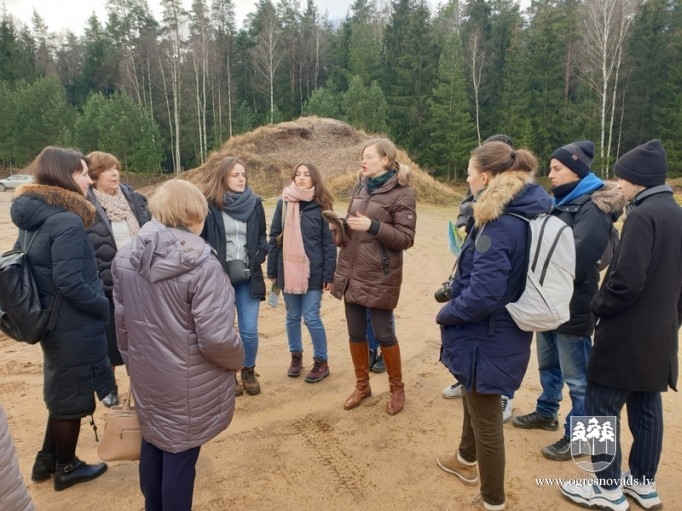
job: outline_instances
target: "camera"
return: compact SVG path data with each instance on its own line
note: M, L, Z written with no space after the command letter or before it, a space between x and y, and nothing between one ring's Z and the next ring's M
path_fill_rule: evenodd
M441 288L440 288L434 293L434 297L437 302L442 303L448 302L451 298L451 286L455 276L451 276L447 281L443 283Z

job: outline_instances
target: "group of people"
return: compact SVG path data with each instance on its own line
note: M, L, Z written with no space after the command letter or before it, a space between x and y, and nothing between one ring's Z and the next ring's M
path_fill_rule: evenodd
M296 164L276 206L268 235L262 199L249 187L245 163L232 155L219 159L200 186L178 179L166 182L147 199L120 182L120 163L113 155L97 151L86 155L70 150L47 146L30 166L36 183L18 188L11 209L12 221L21 229L15 247L23 247L28 233L35 237L28 253L45 304L57 293L63 296L55 328L40 342L44 358L44 393L48 417L43 443L30 474L33 481L52 480L56 491L102 476L107 464L86 464L75 455L82 417L95 413L95 394L108 407L120 402L113 368L125 364L142 429L140 483L147 510L190 510L200 447L228 427L234 412L236 395L261 393L257 368L259 303L267 297L266 282L283 293L290 363L286 375L297 378L304 370L302 322L312 339L312 365L304 381L317 384L330 375L326 332L319 312L324 291L343 301L356 386L342 406L351 411L372 395L369 372L388 372L387 414L401 413L406 399L394 314L402 282L403 252L414 244L417 202L409 183L409 169L398 163L396 147L387 139L372 139L362 147L359 176L343 218L333 213L333 198L314 163ZM496 135L471 152L467 180L472 194L461 207L466 234L447 302L436 316L442 335L441 360L454 376L464 406L461 439L455 452L438 457L438 466L468 484L481 484L481 496L474 504L455 503L450 509L505 510L505 458L503 422L528 367L533 332L521 331L504 307L524 291L529 233L525 219L552 213L572 227L577 252L570 320L553 331L537 333L537 350L542 390L535 412L513 418L515 427L556 430L563 383L568 383L573 416L619 415L625 403L634 442L629 461L629 483L622 485L619 448L613 463L596 474L603 483L579 487L563 484L560 492L577 504L627 510L626 493L648 510L661 505L654 484L662 443L661 391L677 386L677 335L682 317L682 212L666 183L666 153L656 140L625 153L614 166L618 187L603 182L590 170L595 146L587 140L559 147L549 159L553 198L534 181L538 161L530 151L514 148L508 136ZM630 202L620 241L600 288L599 262L607 250L625 200ZM567 417L562 438L541 450L551 460L572 459L572 441Z
M525 287L529 234L526 220L541 214L555 215L572 228L575 245L575 270L569 320L552 331L536 333L536 347L542 392L534 412L512 418L516 428L559 430L558 414L564 383L568 384L572 407L566 419L561 439L540 450L547 459L562 461L590 454L597 478L589 484L561 484L561 494L578 505L618 511L628 511L627 494L643 509L658 509L663 505L654 485L662 448L663 417L660 392L676 388L678 332L682 321L682 210L673 197L673 189L665 184L668 163L661 143L655 139L624 154L613 167L618 185L603 182L590 169L595 152L592 141L578 141L557 149L550 157L551 197L533 181L538 162L529 151L514 148L509 141L495 137L472 151L467 178L471 191L471 219L464 222L467 232L450 290L450 298L437 315L442 341L441 361L457 379L442 392L445 397L462 397L464 414L458 449L437 458L438 466L470 486L480 483L481 495L472 503L454 502L448 510L505 510L504 396L508 399L520 386L529 362L532 334L517 326L504 306L518 298ZM571 417L581 418L615 416L615 456L591 452L582 438L572 436ZM633 441L626 472L621 471L620 413L625 405ZM629 203L618 245L614 247L614 225L625 204ZM600 270L607 258L611 261L600 285Z
M397 163L397 148L387 138L368 141L361 153L359 181L352 193L347 216L330 224L322 211L333 212L333 197L313 163L296 165L277 205L268 238L262 199L249 187L244 163L236 157L222 157L200 187L180 179L166 182L147 199L120 181L120 163L112 154L96 151L87 155L68 149L47 146L29 166L35 182L17 189L11 208L11 218L20 231L14 248L26 248L26 236L34 237L27 253L44 304L58 293L62 298L54 328L41 342L44 368L44 398L49 413L43 442L30 473L34 482L52 480L56 491L95 479L108 470L105 463L87 464L75 455L82 418L95 413L95 395L108 407L120 404L114 369L125 364L141 427L140 484L147 510L190 510L200 446L227 428L234 413L236 395L260 393L256 364L259 308L267 293L262 265L267 260L267 278L283 292L286 309L286 329L291 360L287 375L300 376L303 364L302 321L309 331L313 346L313 364L304 381L316 383L329 376L326 332L319 316L323 291L344 300L357 385L343 406L351 410L370 395L368 369L388 372L390 387L387 412L395 415L404 407L404 388L393 310L397 304L402 277L402 251L413 245L416 221L415 196L408 184L409 170ZM370 335L381 349L368 349ZM16 492L16 499L26 499L26 493Z

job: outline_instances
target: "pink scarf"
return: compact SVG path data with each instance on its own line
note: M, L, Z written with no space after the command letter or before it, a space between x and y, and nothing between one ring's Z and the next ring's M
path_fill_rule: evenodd
M284 189L282 194L284 214L283 227L283 244L282 248L283 256L284 282L284 292L294 294L303 294L307 292L310 273L310 263L304 248L300 222L300 201L313 201L315 191L314 187L307 189L299 188L293 181Z

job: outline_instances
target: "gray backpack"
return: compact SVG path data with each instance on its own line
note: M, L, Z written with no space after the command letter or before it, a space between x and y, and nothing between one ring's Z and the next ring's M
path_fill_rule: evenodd
M531 219L519 215L508 213L529 223L529 240L528 263L525 288L517 301L506 304L506 308L519 328L525 331L540 332L553 330L570 319L570 302L572 297L576 255L572 229L564 222L555 216L544 214Z

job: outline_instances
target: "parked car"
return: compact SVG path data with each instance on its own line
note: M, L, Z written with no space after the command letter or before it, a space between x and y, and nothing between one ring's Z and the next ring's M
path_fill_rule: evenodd
M14 189L23 184L29 183L33 183L33 176L29 175L20 174L16 174L8 177L4 179L0 179L0 192L10 189Z

